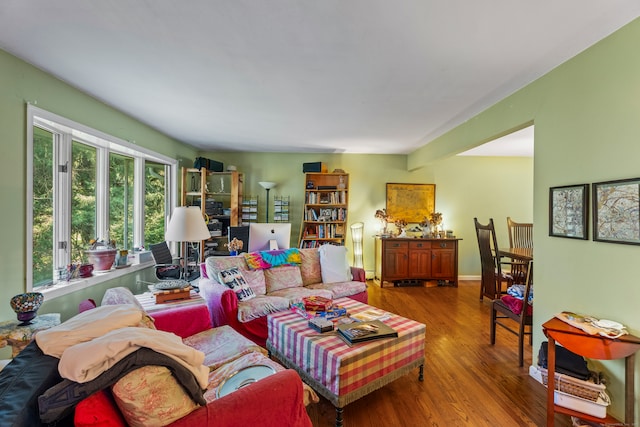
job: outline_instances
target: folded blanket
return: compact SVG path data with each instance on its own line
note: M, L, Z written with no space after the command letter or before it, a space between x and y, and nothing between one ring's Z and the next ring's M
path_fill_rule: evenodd
M172 358L191 371L202 388L206 388L209 369L203 365L204 353L183 344L181 338L174 334L162 331L137 327L128 327L114 330L98 338L67 348L61 356L58 368L62 377L76 382L83 383L94 379L114 365L124 357L142 347L148 348Z
M92 394L114 384L124 376L138 368L151 365L164 366L168 368L193 401L201 405L206 405L202 389L191 372L181 364L170 357L156 352L147 348L141 348L136 351L124 357L109 369L91 381L83 383L74 382L66 379L54 386L38 397L39 412L41 421L45 423L53 423L69 414L75 405Z
M35 339L42 352L48 355L60 358L63 352L69 347L99 337L112 330L124 327L140 325L144 313L134 305L125 304L120 305L103 306L82 312L61 324L47 330L40 331L36 334Z

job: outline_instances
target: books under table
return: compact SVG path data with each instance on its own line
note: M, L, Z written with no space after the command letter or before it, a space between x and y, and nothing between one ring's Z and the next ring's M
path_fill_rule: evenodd
M371 320L373 321L359 322L355 322L343 324L339 324L337 327L337 334L348 344L354 344L378 339L398 337L398 332L381 321L377 320Z

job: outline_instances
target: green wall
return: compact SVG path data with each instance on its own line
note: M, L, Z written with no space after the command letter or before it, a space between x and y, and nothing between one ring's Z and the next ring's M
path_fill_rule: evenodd
M44 109L104 132L154 150L171 158L194 158L194 149L170 138L82 93L69 85L0 50L0 157L4 160L0 172L0 202L2 206L2 238L0 242L0 270L2 277L0 284L0 321L16 318L9 305L9 300L13 295L24 292L26 288L25 243L26 191L26 104L30 103ZM135 284L136 280L148 278L148 272L140 272L99 286L45 302L41 312L61 312L64 319L77 312L78 302L85 298L93 298L99 302L106 288L113 286ZM0 351L0 357L5 357L9 354L6 348Z
M543 337L540 325L559 311L568 310L618 321L626 325L631 333L640 336L640 317L638 311L640 292L636 277L639 270L640 247L636 246L548 237L548 187L639 177L640 139L640 57L637 53L637 43L640 38L640 19L630 24L516 93L410 155L408 161L410 169L432 163L474 145L503 130L521 127L526 123L535 122L534 206L535 274L534 355ZM621 416L624 399L622 384L624 370L622 361L605 362L614 414ZM640 395L638 388L639 357L636 361L636 396ZM636 403L636 425L640 411Z

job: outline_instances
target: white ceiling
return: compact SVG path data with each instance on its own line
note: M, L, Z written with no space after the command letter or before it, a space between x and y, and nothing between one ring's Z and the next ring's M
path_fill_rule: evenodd
M640 0L441 0L99 0L1 0L0 5L0 47L168 135L204 150L294 152L409 153L547 72L640 15Z
M528 127L496 139L474 148L458 154L458 156L488 156L493 157L497 156L502 157L533 157L534 153L534 125Z

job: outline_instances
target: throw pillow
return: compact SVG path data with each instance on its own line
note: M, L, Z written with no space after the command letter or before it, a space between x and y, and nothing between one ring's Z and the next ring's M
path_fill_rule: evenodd
M343 246L339 246L328 244L324 244L319 249L320 258L322 281L324 283L332 283L345 282L351 280L350 268L348 264L346 255L347 249Z
M270 293L282 289L286 289L296 287L302 287L303 285L300 268L295 266L283 266L281 267L264 270L267 293Z
M111 393L108 388L94 393L77 404L74 414L74 427L126 427L127 425L121 413L118 409Z
M199 407L192 400L173 376L168 368L161 366L150 365L135 370L120 379L112 388L114 398L128 424L133 427L154 426L165 426L183 417Z
M256 296L251 287L247 283L239 269L235 267L226 270L220 271L218 278L219 281L227 286L234 291L239 301L248 301Z
M293 265L301 265L301 258L299 250L296 248L289 248L291 249L245 253L244 256L250 270L261 269L268 269L274 267Z

